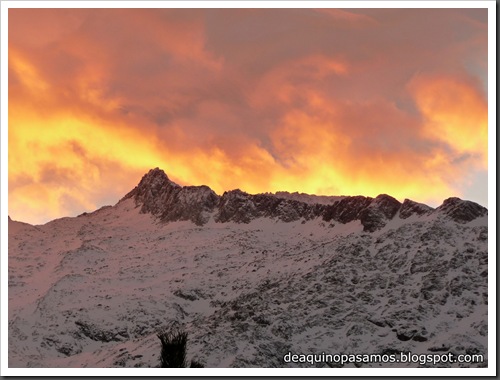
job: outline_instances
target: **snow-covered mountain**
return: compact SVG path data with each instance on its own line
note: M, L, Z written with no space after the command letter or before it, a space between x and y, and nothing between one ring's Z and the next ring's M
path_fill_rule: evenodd
M439 366L487 367L488 241L487 209L475 203L450 197L435 209L407 199L402 203L387 195L327 197L285 192L251 195L237 189L217 196L208 186L178 186L161 169L152 169L119 203L73 218L61 218L37 227L9 219L9 367L153 367L159 364L160 343L155 333L163 327L177 323L189 333L188 356L210 367L282 367L339 366L334 363L285 363L285 354L389 354L410 351L414 354L484 354L485 363L443 363ZM434 366L428 363L358 363L347 366Z

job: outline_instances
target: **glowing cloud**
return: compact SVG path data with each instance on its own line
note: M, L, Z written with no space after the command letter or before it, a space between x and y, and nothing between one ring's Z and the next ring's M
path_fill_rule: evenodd
M461 78L446 76L433 76L429 77L418 77L409 85L414 94L417 105L425 119L423 133L427 136L440 141L450 146L458 155L469 154L478 160L483 167L487 168L488 109L486 100L484 96L475 85Z
M476 172L487 169L486 34L486 11L461 9L313 10L309 9L9 9L9 213L12 218L34 223L93 210L105 204L115 204L150 168L161 167L178 184L207 184L219 193L238 187L251 193L283 190L336 195L376 195L383 193L437 205L445 198L464 194ZM475 200L485 203L485 192Z

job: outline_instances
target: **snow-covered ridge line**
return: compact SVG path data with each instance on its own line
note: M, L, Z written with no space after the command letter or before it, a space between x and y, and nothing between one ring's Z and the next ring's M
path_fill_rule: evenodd
M8 254L9 338L8 355L9 367L157 367L161 346L156 333L176 323L189 333L188 357L210 367L312 367L309 363L286 363L283 358L287 353L363 353L384 354L408 352L420 355L481 355L484 361L469 363L442 363L446 367L488 367L488 240L487 209L452 197L436 209L408 200L402 203L389 196L339 198L331 204L310 203L271 194L251 195L236 189L219 196L206 186L178 186L158 169L145 176L139 185L118 203L75 218L61 218L37 227L9 219ZM427 367L430 363L350 363L345 367ZM326 368L333 363L316 363Z
M423 204L407 199L402 203L388 195L382 194L374 198L361 196L320 196L285 192L254 194L249 194L238 189L225 192L221 197L207 186L181 186L171 181L162 169L156 168L145 174L138 185L121 200L132 198L143 213L150 213L165 222L184 220L189 220L198 225L204 225L212 218L217 222L222 223L233 221L239 223L247 223L256 218L266 217L286 222L321 218L326 222L348 223L355 220L359 220L367 232L373 232L385 226L388 222L396 217L406 219L414 215L419 216L430 215L447 217L459 223L466 223L487 214L487 209L473 202L452 197L445 200L442 205L435 209Z

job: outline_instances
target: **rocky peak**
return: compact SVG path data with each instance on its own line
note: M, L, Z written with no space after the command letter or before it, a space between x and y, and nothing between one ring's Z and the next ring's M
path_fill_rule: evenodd
M174 188L181 187L170 180L165 172L159 168L151 169L151 170L143 176L138 185L123 198L126 199L133 197L141 198L141 200L146 200L146 198L155 197L161 196L167 188Z
M146 188L150 189L154 192L161 192L162 188L167 185L180 186L170 181L170 180L165 172L159 168L155 168L150 170L149 172L144 175L139 183L138 188Z
M385 218L392 219L400 208L401 207L401 203L393 197L386 194L379 194L371 203L370 208L375 209L381 213Z
M371 201L369 205L360 213L360 221L364 227L364 231L372 232L381 228L386 225L387 221L392 219L400 209L401 203L391 196L385 194L381 194Z
M459 223L466 223L471 221L477 218L482 216L487 215L488 210L484 207L474 202L470 201L463 200L457 197L450 197L443 202L443 204L436 209L435 212L446 216Z
M190 220L199 225L206 223L208 217L206 214L212 211L218 202L219 197L207 186L189 186L183 187L171 181L162 169L156 168L151 170L144 176L136 187L124 197L124 199L133 198L137 206L141 206L141 212L146 213L150 213L158 217L163 221Z
M180 186L170 180L163 170L156 168L151 170L146 174L144 175L138 185L122 199L133 198L137 205L141 204L141 212L146 213L151 213L154 215L160 215L165 205L172 201L176 193L182 188Z

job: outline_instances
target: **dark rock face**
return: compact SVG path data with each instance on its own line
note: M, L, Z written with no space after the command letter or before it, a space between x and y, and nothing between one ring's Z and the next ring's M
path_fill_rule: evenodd
M459 223L465 223L487 214L487 209L475 203L454 198L447 199L441 206L434 210L429 206L406 199L403 204L385 193L374 198L359 196L342 197L331 204L314 203L292 199L276 194L262 194L252 195L238 189L226 192L220 197L207 186L180 186L170 180L162 170L155 168L144 175L137 187L127 194L123 199L133 198L143 213L151 213L164 222L183 220L189 220L198 225L204 225L212 215L217 223L231 222L248 223L257 218L271 218L286 222L301 220L309 220L320 217L327 222L338 222L343 224L359 220L365 232L373 232L382 228L397 215L403 220L413 215L422 215L434 213L443 214Z
M401 219L405 219L415 214L418 215L423 215L429 213L433 211L433 208L421 203L418 203L408 199L405 199L399 211L399 215Z
M373 232L385 226L388 220L390 220L394 217L401 207L401 203L394 198L384 194L378 196L370 202L369 206L362 210L359 216L361 222L364 227L364 231Z
M238 189L224 193L220 200L218 208L218 212L215 217L215 220L222 223L232 221L239 223L249 223L254 218L259 215L254 203L250 201L250 195Z
M206 186L191 186L181 188L175 195L168 207L166 207L160 216L161 219L165 221L186 220L190 220L198 225L202 225L207 222L209 217L208 215L217 205L219 198L211 189Z
M218 212L215 216L215 220L222 223L230 221L248 223L253 219L262 217L275 218L285 222L289 222L298 220L302 218L309 220L320 215L324 208L319 205L312 205L302 202L287 199L279 198L273 195L264 194L252 195L246 193L239 190L232 190L234 191L225 192L221 198L219 203Z
M141 204L141 212L148 213L158 216L160 215L165 204L169 204L181 188L180 186L170 181L167 175L163 171L157 168L151 170L145 175L142 178L138 185L122 199L134 198L137 204Z
M138 186L126 195L123 199L134 198L136 204L141 205L141 212L146 213L150 213L165 221L190 220L199 226L209 221L207 213L212 212L220 199L208 186L188 186L182 187L169 180L168 176L161 170L157 168L149 171L141 180Z
M334 220L344 224L358 219L360 214L364 209L370 205L372 198L360 196L354 196L352 197L347 197L334 204L330 206L327 206L323 214L323 220L328 221Z
M487 209L474 202L462 200L456 197L452 197L445 200L442 205L438 207L435 211L448 216L456 222L461 223L466 223L471 221L477 218L482 216L487 215Z

